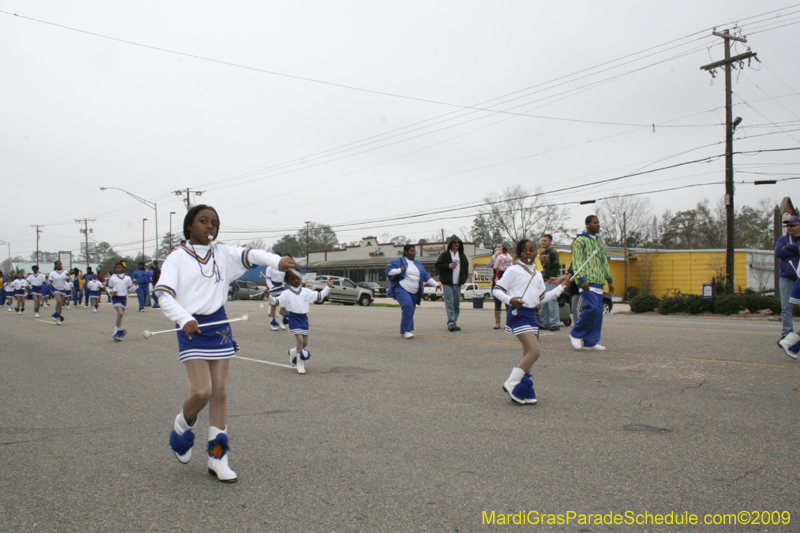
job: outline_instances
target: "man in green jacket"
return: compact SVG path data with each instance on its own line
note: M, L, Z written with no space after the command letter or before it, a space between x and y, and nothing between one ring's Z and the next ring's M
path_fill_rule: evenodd
M578 350L593 350L602 351L606 348L599 344L603 318L603 288L607 280L609 288L609 294L613 294L614 290L613 281L603 242L599 236L600 224L598 217L590 214L585 220L586 230L575 238L572 249L572 268L577 269L588 262L578 275L577 281L580 286L582 310L570 334L570 341L573 347ZM592 257L594 251L598 252Z

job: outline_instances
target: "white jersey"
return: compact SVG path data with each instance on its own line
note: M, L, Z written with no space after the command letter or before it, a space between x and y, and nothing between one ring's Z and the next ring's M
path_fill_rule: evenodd
M281 257L275 254L264 251L218 243L210 245L194 245L187 243L171 253L162 266L162 272L154 291L159 291L159 304L166 316L177 323L182 327L193 319L191 315L209 315L219 310L227 300L228 290L231 281L238 279L248 270L258 265L264 265L278 269Z
M70 274L66 271L62 270L54 270L49 274L48 279L51 284L53 289L59 291L64 291L71 290L71 286L72 278Z
M29 275L26 279L29 284L33 287L41 287L46 281L46 276L41 273L33 274Z
M14 279L11 283L13 290L20 290L24 289L30 285L26 279Z
M129 291L133 284L131 278L126 274L119 275L115 273L111 275L108 281L109 294L113 296L123 297L128 295Z
M288 288L277 297L270 297L270 301L271 305L278 305L284 308L289 312L297 314L308 314L311 303L324 300L330 291L329 287L325 287L322 291L318 292L307 288L302 287L298 290L293 287L286 287Z
M285 273L271 267L267 267L265 274L265 279L267 286L271 291L276 285L283 285L285 277Z
M94 279L89 281L88 281L85 286L86 289L94 292L99 291L102 289L103 285L99 280Z
M517 264L508 268L495 286L493 295L508 306L512 297L523 297L523 307L534 308L557 297L564 291L561 285L547 293L543 278L540 272L532 267L530 269L524 265Z
M12 297L14 292L13 280L9 281L7 281L4 286L4 290L6 294L6 297Z

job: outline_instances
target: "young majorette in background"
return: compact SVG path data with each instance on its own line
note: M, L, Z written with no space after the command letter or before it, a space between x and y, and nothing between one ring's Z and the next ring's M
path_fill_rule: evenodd
M39 309L42 303L43 286L46 286L46 276L39 272L39 267L35 265L32 268L33 273L26 278L31 288L31 292L34 302L34 309L35 317L39 319Z
M306 374L305 363L310 357L310 353L307 349L309 332L308 313L312 302L323 301L328 294L334 281L333 277L328 279L327 286L321 291L317 292L302 286L302 277L298 272L291 270L286 272L285 282L288 287L276 298L270 294L269 301L271 305L285 308L289 319L289 333L295 335L296 345L288 351L291 366L296 368L299 374Z
M101 292L103 289L103 283L98 280L96 274L92 274L90 279L85 286L85 290L89 298L90 303L94 313L96 313L101 299Z
M267 266L265 274L266 282L269 294L276 297L282 293L286 289L285 280L285 273ZM288 317L285 308L280 308L279 313L283 315L281 319L277 319L276 312L279 308L270 304L269 316L271 317L270 327L272 331L285 330L288 323ZM284 253L283 257L293 258L290 253Z
M122 326L125 311L127 308L127 297L133 284L132 280L126 273L126 264L120 260L114 267L115 273L111 275L108 281L108 293L111 297L112 305L117 314L113 336L112 337L115 342L120 342L127 332Z
M558 297L569 284L568 280L547 293L544 281L540 272L535 269L534 264L537 252L535 243L524 238L517 243L516 254L519 262L508 268L493 289L493 296L508 305L505 330L515 335L522 345L522 359L519 365L513 368L503 387L512 400L520 404L536 404L537 400L530 371L532 366L540 355L540 347L538 341L538 324L536 316L536 307Z
M55 312L51 315L58 325L64 323L64 318L61 314L65 301L67 301L67 295L72 283L71 275L63 269L61 260L54 263L54 270L47 276L51 286L51 291L56 301Z
M14 298L14 288L13 284L14 280L11 275L9 275L4 285L4 292L5 300L4 304L8 306L8 311L13 313L12 305Z
M26 289L29 285L26 279L24 279L24 275L22 271L18 271L16 277L12 283L14 294L17 304L16 310L18 314L22 314L24 312Z
M189 463L194 441L193 430L202 409L209 404L208 455L208 471L224 482L235 482L238 476L228 465L229 444L227 422L227 380L230 360L238 349L229 323L209 326L203 324L228 320L224 307L231 281L258 265L266 265L284 271L294 266L294 261L265 251L212 243L219 233L219 218L215 209L205 205L197 205L188 210L182 227L187 242L169 255L163 264L160 278L154 290L159 293L159 305L166 316L178 324L179 359L182 363L189 383L189 395L183 403L181 412L176 416L170 436L170 445L180 463Z

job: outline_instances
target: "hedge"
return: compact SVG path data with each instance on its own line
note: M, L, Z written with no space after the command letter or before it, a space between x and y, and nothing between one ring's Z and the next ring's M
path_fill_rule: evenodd
M650 312L659 307L661 301L657 296L651 295L636 295L630 302L631 312L638 313Z

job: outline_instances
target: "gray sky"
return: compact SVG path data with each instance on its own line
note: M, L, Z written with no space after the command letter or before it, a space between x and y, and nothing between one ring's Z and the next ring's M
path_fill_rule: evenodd
M27 256L36 249L34 224L43 225L39 249L78 251L82 237L75 219L92 218L93 240L110 242L119 253L135 255L141 248L143 217L150 255L155 245L154 211L119 191L101 191L99 187L118 187L158 204L160 234L168 232L170 210L177 233L186 207L172 191L189 188L206 192L199 199L220 211L223 240L231 242L262 238L269 244L311 221L332 225L341 242L390 232L415 239L470 227L476 208L398 220L402 216L477 204L488 194L517 184L546 191L578 187L546 196L552 203L571 203L569 225L576 228L593 207L576 205L581 200L711 182L718 184L648 195L656 214L691 208L704 197L715 203L723 196L724 160L718 159L598 185L594 182L724 153L724 73L714 79L699 67L725 57L721 39L710 35L713 27L741 32L749 41L735 46L734 55L752 48L762 62L734 72L734 115L743 117L734 148L751 151L800 147L799 5L791 2L727 0L640 2L424 1L338 2L76 1L72 2L0 0L0 180L6 190L0 239L11 242L11 254ZM798 176L800 153L792 151L736 155L736 181ZM798 195L798 180L773 186L737 185L736 205L756 205L759 199Z

